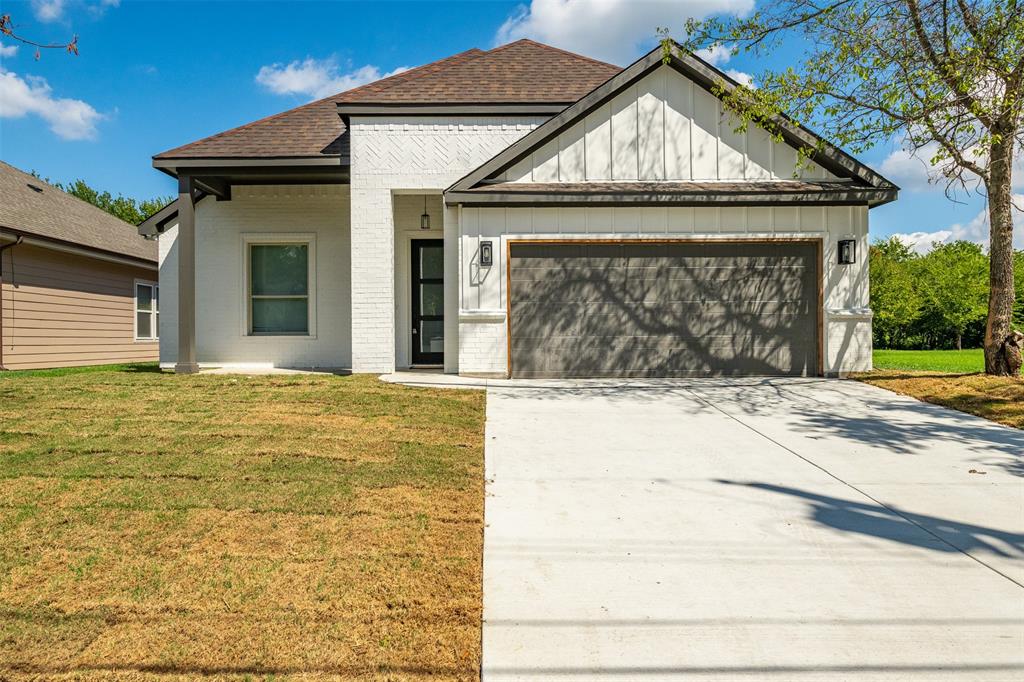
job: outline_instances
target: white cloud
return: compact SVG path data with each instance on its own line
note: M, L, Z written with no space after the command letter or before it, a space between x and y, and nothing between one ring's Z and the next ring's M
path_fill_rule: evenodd
M63 19L69 4L67 0L32 0L32 7L33 13L37 19L43 22L53 22ZM79 7L83 7L94 16L100 16L109 8L116 8L120 6L121 0L79 0L73 4Z
M728 46L721 44L716 44L710 47L696 51L696 55L705 61L715 66L719 66L727 62L732 56L732 49Z
M720 68L728 62L733 56L732 47L721 44L716 44L710 47L696 51L696 55L705 61L712 65ZM748 73L734 69L726 69L725 72L730 78L743 85L751 88L756 87L752 76Z
M902 149L896 149L881 163L880 172L905 190L912 192L945 191L946 180L942 174L939 166L932 165L931 161L938 148L938 143L930 143L915 153ZM1017 151L1013 168L1013 189L1024 189L1024 147Z
M409 67L400 67L383 75L377 66L367 65L345 73L341 73L339 66L333 58L321 60L307 58L301 62L297 60L285 65L277 63L261 67L255 78L257 82L275 94L298 94L317 99L333 95L370 82L406 71Z
M65 8L65 0L32 0L32 7L35 17L41 21L46 22L58 21L63 16Z
M965 224L957 223L952 225L945 229L928 232L900 233L892 235L898 238L919 253L927 253L936 242L941 243L962 240L972 241L987 246L989 242L989 226L988 213L987 208L981 211L972 219ZM1014 231L1014 246L1018 249L1024 249L1024 210L1020 210L1016 207L1013 211ZM1024 194L1015 194L1013 198L1016 206L1024 209Z
M498 45L526 37L585 55L623 65L633 61L656 44L658 27L680 32L687 18L702 18L715 14L746 14L754 8L754 0L531 0L528 6L522 6L504 22L497 32L495 41Z
M14 57L18 50L18 45L5 45L2 43L0 43L0 57L7 58Z
M44 78L33 76L20 77L15 73L0 69L0 118L20 118L30 114L36 115L44 119L55 134L64 139L73 140L94 139L97 135L97 124L104 117L90 105L82 100L66 98L53 98L51 88Z
M750 74L733 69L727 69L726 74L734 80L743 85L751 88L755 87L754 80Z

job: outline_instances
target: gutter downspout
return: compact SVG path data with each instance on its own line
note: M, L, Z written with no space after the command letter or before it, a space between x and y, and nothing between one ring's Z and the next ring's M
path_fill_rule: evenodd
M3 283L2 257L4 251L19 245L23 242L24 237L19 235L14 242L4 245L0 245L0 372L5 370L3 362L3 299L2 297Z

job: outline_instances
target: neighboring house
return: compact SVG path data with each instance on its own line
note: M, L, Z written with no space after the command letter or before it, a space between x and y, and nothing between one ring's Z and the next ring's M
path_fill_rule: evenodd
M871 313L868 307L868 208L894 200L899 188L810 132L783 119L781 143L756 126L739 133L712 90L735 87L726 75L689 53L664 63L660 47L625 69L526 40L485 51L469 51L159 154L153 165L179 180L179 200L139 227L144 234L159 235L165 318L160 360L190 372L202 364L342 368L375 373L431 364L461 374L511 376L678 376L720 374L837 374L871 368ZM798 164L798 146L816 147L811 164Z
M0 369L26 369L129 362L155 361L158 356L159 296L157 280L157 247L136 234L136 227L9 165L0 161Z

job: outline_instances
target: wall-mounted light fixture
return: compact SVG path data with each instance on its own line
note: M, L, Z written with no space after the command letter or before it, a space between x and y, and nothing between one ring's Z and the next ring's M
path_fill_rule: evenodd
M480 267L489 267L493 265L493 246L491 241L482 241L480 244Z
M838 241L838 260L839 264L854 264L856 261L856 240L852 239L844 239Z
M427 230L431 229L431 219L429 214L427 211L427 197L428 196L424 195L424 206L423 213L420 218L420 228L423 230Z

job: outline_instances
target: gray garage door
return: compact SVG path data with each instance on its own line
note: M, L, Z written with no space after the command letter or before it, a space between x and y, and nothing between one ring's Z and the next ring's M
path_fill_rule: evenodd
M510 277L512 374L516 377L661 377L727 375L813 375L817 373L818 333L818 245L813 242L638 243L512 244Z

